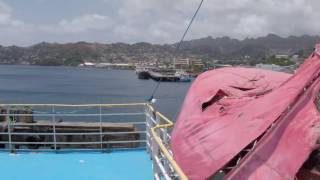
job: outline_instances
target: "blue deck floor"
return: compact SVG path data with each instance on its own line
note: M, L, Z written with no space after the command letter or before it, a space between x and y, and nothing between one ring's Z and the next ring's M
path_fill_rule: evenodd
M153 179L152 174L152 164L146 151L141 150L137 151L121 151L109 153L82 152L64 153L25 153L11 154L4 152L0 152L0 168L1 172L0 177L1 180L149 180Z

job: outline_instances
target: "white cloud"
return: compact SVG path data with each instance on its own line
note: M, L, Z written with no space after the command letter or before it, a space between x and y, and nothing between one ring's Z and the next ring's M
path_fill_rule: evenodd
M10 10L11 11L9 7L7 6L6 5L6 4L0 2L0 23L1 25L8 24L10 21L11 16L10 12L11 14Z
M320 1L316 0L311 0L307 1L301 0L284 0L280 1L276 0L209 0L204 2L203 6L198 15L187 36L187 39L205 37L209 35L214 37L221 36L229 36L242 39L241 38L262 36L272 32L283 36L309 34L317 34L320 27L316 22L320 17L320 13L315 7L320 7ZM140 41L147 41L164 43L177 41L183 32L200 1L198 0L164 0L160 1L156 0L119 0L120 4L117 16L121 19L121 26L131 27L128 33L137 35L130 38L131 42ZM127 33L123 30L123 36L127 37ZM120 33L118 38L121 38Z
M60 23L54 24L48 24L35 26L35 30L42 31L43 33L64 34L75 34L91 32L98 31L106 31L113 27L113 23L111 19L109 17L97 14L85 14L70 20L64 19L59 22Z
M259 36L264 35L264 29L268 26L265 18L260 16L254 15L249 15L240 19L239 23L237 25L233 31L234 34L237 34L241 36L245 36L249 34L252 36Z
M105 30L110 28L113 24L112 20L109 17L97 14L86 14L79 17L75 18L70 21L66 20L63 20L57 25L62 28L62 31L74 33L83 32L93 30Z
M23 25L23 22L15 19L13 18L12 17L12 8L6 4L0 1L0 25L5 26L11 26L18 27Z

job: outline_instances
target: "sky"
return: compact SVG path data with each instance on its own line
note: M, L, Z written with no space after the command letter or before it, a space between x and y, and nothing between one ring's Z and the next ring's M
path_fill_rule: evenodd
M178 42L198 5L201 0L0 0L0 44L26 46L42 42L55 42L62 43L82 41L108 43L123 42L127 43L146 42L157 44ZM187 40L210 36L215 37L229 36L233 38L243 39L249 37L258 37L273 33L285 37L291 35L319 35L320 25L319 21L320 17L320 0L204 0L203 5L189 32L186 37Z

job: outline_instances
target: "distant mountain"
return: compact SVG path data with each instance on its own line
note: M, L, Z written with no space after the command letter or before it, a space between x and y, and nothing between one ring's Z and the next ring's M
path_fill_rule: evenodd
M297 53L302 50L308 53L316 45L314 44L320 43L320 36L311 36L307 35L301 36L290 36L286 38L281 37L274 34L270 34L264 37L254 38L247 38L243 40L232 39L228 37L214 38L210 37L199 39L192 40L184 42L182 46L182 52L193 54L210 58L222 59L226 60L231 58L236 59L240 59L246 56L249 56L253 58L263 58L263 57L275 54L284 54L291 55Z
M44 42L29 47L7 46L9 47L0 46L0 64L24 64L47 65L60 65L75 66L86 61L93 62L108 62L119 63L126 62L153 61L157 60L168 63L171 62L174 56L196 58L200 58L206 61L210 61L216 59L223 63L227 63L231 61L238 60L243 63L248 62L240 60L247 58L258 62L268 56L275 54L293 54L306 55L311 51L316 43L320 42L320 36L311 36L307 35L301 36L290 36L286 38L281 37L274 34L270 34L264 37L254 38L247 38L243 40L239 40L226 37L213 38L209 37L187 41L184 41L179 52L175 52L177 43L173 44L159 45L142 42L133 44L119 43L107 44L82 42L62 44L56 43L48 43Z

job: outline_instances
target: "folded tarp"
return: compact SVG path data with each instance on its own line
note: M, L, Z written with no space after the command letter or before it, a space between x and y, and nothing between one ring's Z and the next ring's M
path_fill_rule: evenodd
M316 141L319 136L319 113L315 102L317 98L320 67L320 57L317 49L293 75L283 73L250 68L225 68L209 71L202 74L193 82L186 97L176 124L172 133L172 148L175 159L190 179L206 179L210 177L222 168L236 156L248 145L262 136L255 149L246 155L237 168L233 169L226 177L230 179L293 179L299 169L316 145ZM274 127L270 128L273 123Z

